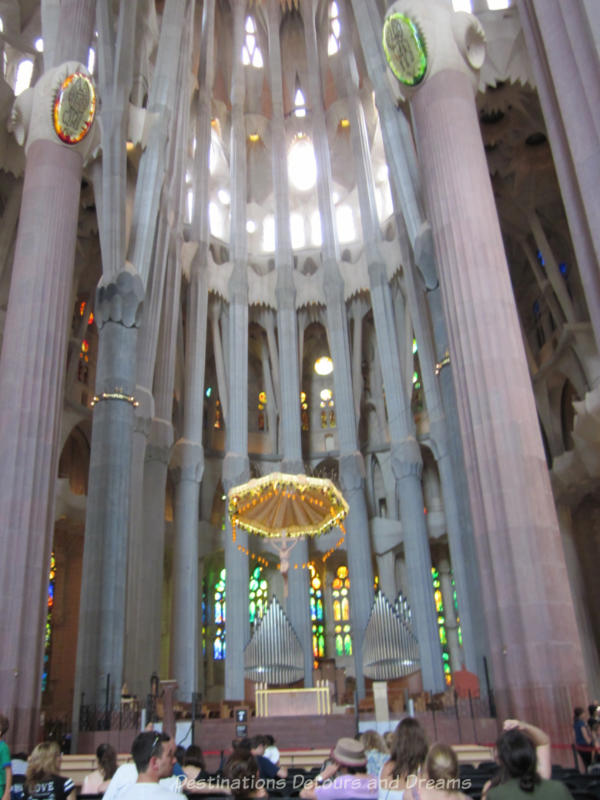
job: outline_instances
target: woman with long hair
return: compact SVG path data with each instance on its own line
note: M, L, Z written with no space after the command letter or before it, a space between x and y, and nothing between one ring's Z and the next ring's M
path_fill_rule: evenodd
M504 729L496 744L496 757L499 767L498 772L484 788L482 794L482 800L517 800L521 798L529 798L537 800L566 800L572 797L563 783L549 779L551 774L550 740L547 734L535 726L516 720L505 720Z
M76 792L74 783L71 778L64 778L58 774L60 769L60 752L57 742L47 741L37 745L29 756L24 787L25 791L25 797L34 800L75 800Z
M101 743L96 750L96 755L98 768L84 778L81 791L81 795L94 794L103 794L106 790L110 781L117 769L117 754L113 746L107 743Z
M428 750L428 741L424 730L419 722L410 716L400 722L395 730L390 749L390 760L383 765L379 777L379 785L378 796L379 800L403 800L408 778L419 775L426 758Z

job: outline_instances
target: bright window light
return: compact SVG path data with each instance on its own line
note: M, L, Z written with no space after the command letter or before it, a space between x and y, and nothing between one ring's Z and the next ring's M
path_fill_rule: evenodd
M96 56L94 48L89 48L88 53L88 64L87 62L88 71L92 74L94 73L95 63L95 58Z
M186 208L187 222L191 223L193 217L194 201L194 193L192 189L189 189L187 193L186 204Z
M316 163L312 144L307 137L302 137L293 144L290 149L288 159L288 173L290 181L295 188L301 191L306 191L315 185L317 176Z
M292 213L290 216L291 242L293 249L298 249L304 247L305 241L304 219L302 215L298 213Z
M310 219L311 237L311 241L312 245L317 247L322 245L322 235L321 218L319 210L315 210L312 214Z
M317 374L321 376L325 376L330 375L333 371L333 364L332 359L328 356L323 356L316 360L314 365L314 369Z
M209 202L209 221L211 234L218 238L222 238L224 233L224 224L223 215L219 207L213 202Z
M509 0L488 0L488 8L491 10L496 10L507 9L510 5Z
M295 95L294 101L295 109L293 113L297 117L306 117L305 98L302 89L298 88Z
M242 60L244 65L251 65L256 68L263 68L263 62L262 55L256 41L256 28L254 20L250 16L246 18L245 29L246 34L242 54Z
M33 61L24 58L19 64L17 70L15 88L15 95L19 95L30 86L33 70Z
M336 0L330 3L329 12L329 27L328 50L328 55L331 56L338 52L340 48L340 37L341 31L339 17L339 11Z
M0 32L4 32L4 25L2 17L0 17Z
M273 215L267 215L263 221L263 233L262 246L264 251L269 252L274 252L275 248L275 223Z
M257 229L257 225L255 221L251 219L248 219L246 223L246 227L247 233L251 235L255 233Z
M42 53L44 50L44 45L43 38L39 37L39 38L35 40L34 45L36 51Z
M222 188L218 190L217 195L218 199L222 204L226 206L230 205L231 200L230 193L226 189Z
M347 205L341 205L336 210L336 217L338 236L340 242L345 243L353 241L356 237L356 233L352 209Z
M453 7L454 11L464 11L462 12L472 13L472 4L471 0L453 0Z

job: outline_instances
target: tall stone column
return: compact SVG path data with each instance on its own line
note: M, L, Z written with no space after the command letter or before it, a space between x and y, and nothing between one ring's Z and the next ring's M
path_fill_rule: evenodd
M365 116L358 94L358 70L350 47L351 37L346 10L342 5L340 9L342 20L342 54L345 59L344 69L351 126L351 138L354 151L362 229L368 266L370 291L378 349L381 361L391 443L392 469L395 479L404 536L405 557L410 565L412 607L419 646L421 672L424 690L436 692L442 691L444 687L441 653L431 583L431 558L424 509L424 502L421 482L422 460L410 407L410 389L403 385L390 289L384 260L380 251L381 235L378 222Z
M281 467L283 472L297 475L304 472L301 447L299 357L296 317L296 293L293 278L293 255L291 246L286 144L285 140L283 94L280 42L281 7L278 0L269 0L268 16L269 50L269 69L272 104L271 135L276 237L275 261L277 272L276 296L277 300L277 321L279 353L281 451L283 455ZM312 687L313 661L309 590L309 574L307 569L294 569L289 572L286 612L302 646L304 657L304 687ZM308 541L303 537L294 547L294 560L301 565L309 561Z
M173 673L179 684L179 698L190 701L193 693L203 688L202 664L199 658L202 621L201 617L198 526L200 482L204 472L204 453L202 443L204 386L208 304L207 274L209 253L209 159L211 135L211 96L214 68L214 0L208 0L203 9L199 72L200 87L196 135L196 159L194 165L194 210L192 222L192 239L199 245L191 264L186 321L186 344L183 435L175 446L176 506L175 527L172 662Z
M422 170L425 201L432 227L448 328L468 477L487 624L495 632L490 641L495 689L500 715L533 720L558 741L570 740L572 707L585 693L582 658L559 531L515 305L474 102L475 72L484 59L483 31L474 16L455 15L449 5L439 0L417 3L405 0L390 7L386 21L400 38L408 37L415 58L403 58L403 52L392 49L390 59L399 77L410 82L426 67L416 88L409 91ZM396 12L410 18L427 41L426 62L420 60L422 40Z
M99 399L94 408L89 474L80 609L75 688L75 700L104 707L108 685L108 701L112 705L120 695L123 678L127 560L127 523L129 516L132 447L135 418L134 408L136 379L135 371L138 313L143 294L142 280L134 270L125 268L113 281L100 281L95 307L99 338L98 360L96 372L96 394Z
M242 52L245 23L245 0L235 0L232 4L233 16L233 55L231 97L231 223L230 252L233 268L228 288L229 304L228 370L229 412L226 428L226 454L223 466L223 483L226 493L234 486L247 481L249 477L248 446L248 297L246 219L246 136L244 115L245 79ZM247 534L239 530L234 541L230 518L226 512L225 549L225 564L227 571L227 594L225 684L225 699L244 699L244 678L243 653L250 636L248 606L248 575Z
M517 6L545 120L554 161L597 346L600 347L600 211L597 200L597 188L600 181L600 64L597 33L599 21L597 4L590 0L570 4L555 0L521 0Z
M436 376L435 365L443 360L449 342L443 311L430 226L425 218L422 194L412 134L406 116L398 111L386 72L386 63L381 41L381 20L375 0L352 0L352 6L370 80L373 84L389 171L399 242L409 241L412 251L404 254L404 288L416 335L430 426L430 439L441 477L452 557L455 568L460 612L464 621L464 647L467 667L484 679L483 659L487 637L482 612L480 581L474 553L474 542L462 450L459 433L453 376L451 370L445 368Z
M58 462L67 344L82 168L93 132L76 145L63 144L53 129L49 110L64 79L75 70L87 71L79 62L68 62L46 72L27 96L31 99L30 115L16 131L25 143L26 166L0 366L0 447L3 457L0 503L5 555L0 566L5 612L0 627L0 706L11 721L10 742L13 749L28 750L37 742L49 563L54 527L54 490ZM93 31L93 3L87 0L81 6L72 40L57 50L57 64L88 47ZM66 12L60 16L60 24L68 24Z
M349 506L349 513L345 523L349 574L352 635L358 697L364 696L363 653L362 644L373 601L373 575L366 503L364 494L365 472L363 458L358 448L357 429L353 398L349 341L343 281L339 268L339 249L332 205L332 179L329 146L323 104L315 22L317 4L315 0L302 0L308 71L309 104L312 111L313 141L317 166L317 190L323 237L322 260L323 286L327 312L327 331L334 368L333 375L340 456L339 461L339 472L341 488Z

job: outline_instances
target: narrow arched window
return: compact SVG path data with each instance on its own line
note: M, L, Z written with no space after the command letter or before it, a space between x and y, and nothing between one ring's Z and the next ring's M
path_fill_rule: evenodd
M331 56L338 52L340 48L341 28L339 16L339 10L337 2L334 0L330 3L329 10L329 27L328 50L328 55Z
M334 625L336 655L340 656L345 655L352 655L352 644L350 618L350 610L349 595L350 581L347 566L339 566L332 584L332 590L335 626Z
M245 26L245 39L242 52L242 58L244 65L251 66L258 68L263 68L263 60L262 55L257 43L256 26L252 17L247 16Z

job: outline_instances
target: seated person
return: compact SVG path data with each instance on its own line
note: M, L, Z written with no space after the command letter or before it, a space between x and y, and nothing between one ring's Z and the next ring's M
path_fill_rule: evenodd
M571 796L565 785L559 781L547 780L551 774L550 740L546 733L535 726L516 720L505 720L504 729L496 744L496 756L499 766L498 773L483 787L482 800L518 800L518 798L532 798L532 800L568 800Z
M574 710L574 717L573 726L576 749L584 765L585 771L591 765L593 757L594 740L591 732L588 727L584 718L584 711L583 707L576 707Z
M425 761L428 751L428 743L425 731L417 719L410 717L405 717L397 726L393 734L390 746L390 758L383 766L379 775L379 786L378 795L381 800L403 800L405 790L409 777L418 775Z
M409 800L468 800L467 796L460 791L461 780L460 782L458 760L452 748L444 743L435 743L429 750L425 762L423 774L409 776L403 796Z
M26 798L34 800L76 800L76 790L72 778L65 778L59 775L61 754L57 743L53 741L46 741L36 745L29 758L24 787Z
M265 758L269 759L274 765L280 766L280 752L278 748L275 743L274 737L269 734L265 734L263 738L265 745L265 750L264 754Z
M249 750L251 754L255 757L258 767L260 777L264 780L273 780L277 778L287 778L287 768L274 764L264 756L265 748L265 743L262 735L258 735L251 738L243 739L240 743L239 750Z
M230 794L237 800L249 800L253 798L267 798L268 794L261 782L257 760L248 749L238 749L234 751L225 764L223 770L226 784L229 788Z
M331 762L317 777L314 782L307 784L300 792L300 798L308 800L376 800L378 791L377 784L377 779L367 774L366 769L367 758L362 744L354 739L344 737L339 739L331 754Z
M113 746L107 743L102 743L96 748L97 769L85 776L82 786L81 794L104 794L117 768L117 754Z

